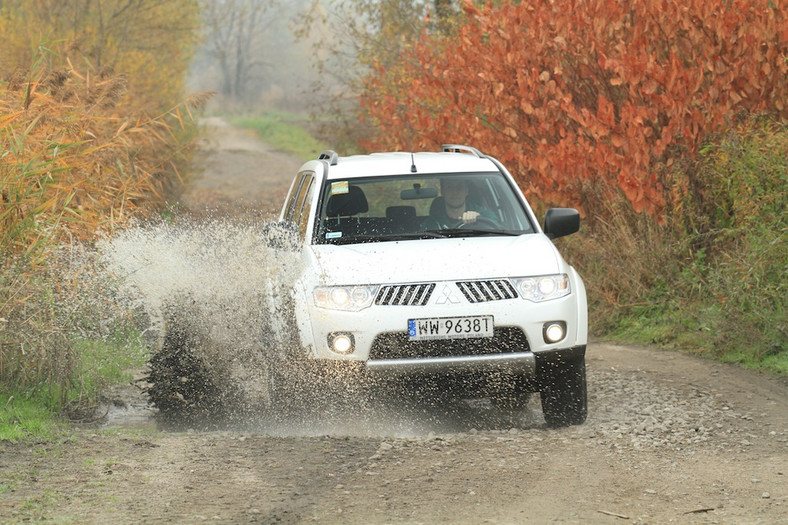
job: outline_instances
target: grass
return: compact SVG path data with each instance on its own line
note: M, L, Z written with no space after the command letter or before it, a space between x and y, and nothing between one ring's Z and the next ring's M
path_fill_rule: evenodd
M146 350L135 333L128 331L118 333L106 340L80 339L74 341L73 346L78 357L75 369L75 379L69 391L64 394L51 384L26 389L0 385L0 441L19 442L51 442L63 436L69 426L67 411L71 406L90 407L107 387L132 380L132 374L128 371L141 368L146 360Z
M133 378L131 370L138 370L143 366L147 358L147 350L139 340L139 333L133 330L127 330L114 334L109 340L83 339L75 342L76 352L80 355L79 370L80 383L79 388L80 395L94 397L101 393L107 386L130 382Z
M675 348L723 361L788 377L788 200L788 125L756 118L708 143L695 163L686 163L681 168L694 170L697 185L680 208L662 224L627 210L618 210L605 220L592 221L585 232L567 242L567 256L583 273L589 292L591 325L594 335L622 342L633 342Z
M32 392L24 393L6 390L0 392L0 400L4 400L4 405L0 412L0 442L6 441L15 443L29 440L38 441L52 441L61 435L64 430L64 423L49 402L49 396L41 392Z
M729 351L720 356L719 360L726 363L736 364L749 369L758 370L765 370L776 374L783 377L788 377L788 352L784 351L778 354L769 356L763 359L756 359L751 352L741 350L739 351Z
M315 158L328 147L310 134L305 127L309 120L307 116L297 114L281 112L272 112L256 116L233 117L229 119L232 124L255 131L261 139L278 150L298 157L304 161Z
M759 371L764 371L783 377L788 377L788 352L783 345L761 341L756 337L752 337L752 344L740 341L721 339L722 326L730 321L717 309L703 304L692 305L666 302L649 307L636 307L622 313L613 327L599 334L605 339L624 344L633 343L658 346L664 348L678 350ZM661 301L655 295L655 302Z

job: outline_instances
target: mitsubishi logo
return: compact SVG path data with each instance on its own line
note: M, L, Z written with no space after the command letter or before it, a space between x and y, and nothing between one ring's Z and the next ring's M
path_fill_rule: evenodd
M449 303L452 304L456 304L460 302L460 299L454 296L452 288L448 285L445 285L442 290L441 295L436 299L436 304L441 305Z

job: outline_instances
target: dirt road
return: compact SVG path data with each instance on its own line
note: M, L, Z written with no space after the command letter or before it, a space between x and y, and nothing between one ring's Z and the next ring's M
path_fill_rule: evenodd
M589 379L589 417L585 425L555 430L546 428L535 398L524 415L501 412L485 401L428 404L424 400L374 399L361 406L338 403L315 419L273 424L251 420L242 427L215 432L157 430L146 416L115 429L77 429L72 440L57 445L0 445L0 523L43 520L67 523L389 523L765 523L788 523L788 385L785 381L655 348L615 346L598 342L589 345L587 360ZM244 133L213 120L198 163L205 169L182 201L193 210L206 206L232 214L237 200L254 213L272 215L299 163L271 150Z
M209 212L213 215L236 215L248 213L269 217L273 217L278 214L290 184L296 172L305 159L298 159L273 149L268 145L258 140L252 131L236 128L219 118L207 118L202 121L202 126L205 131L194 161L194 167L189 186L180 199L181 204L192 213L204 213Z

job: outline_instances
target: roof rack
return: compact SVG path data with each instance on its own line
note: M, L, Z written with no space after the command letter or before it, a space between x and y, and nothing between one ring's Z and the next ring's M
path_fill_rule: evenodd
M453 144L443 144L442 147L442 152L450 152L467 153L472 154L480 158L485 158L485 155L475 148L468 146Z
M337 165L339 156L334 150L325 150L319 155L318 160L328 160L331 166Z

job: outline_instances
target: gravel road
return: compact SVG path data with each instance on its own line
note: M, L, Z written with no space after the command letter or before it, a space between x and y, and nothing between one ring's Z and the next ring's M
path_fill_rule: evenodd
M585 425L549 430L543 420L536 395L525 412L508 414L483 400L426 403L423 399L396 399L382 392L361 406L337 402L315 417L276 423L250 420L241 427L208 432L158 430L134 389L118 390L112 419L101 428L77 428L70 439L58 444L0 444L0 523L44 520L62 523L397 523L732 523L788 524L788 382L780 379L655 348L613 345L593 340L588 347L589 416ZM245 133L213 119L198 162L206 168L182 200L194 211L201 204L233 214L237 200L247 209L273 214L300 162L273 151ZM269 179L253 175L266 166Z

